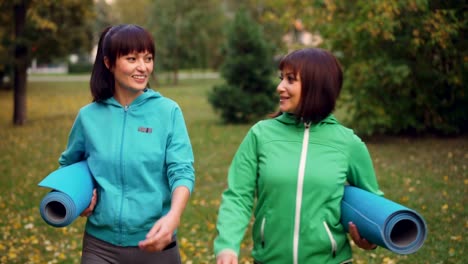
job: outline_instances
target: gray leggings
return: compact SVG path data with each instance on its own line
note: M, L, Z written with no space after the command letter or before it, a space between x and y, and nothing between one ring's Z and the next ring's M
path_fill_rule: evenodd
M180 264L181 262L179 250L176 240L175 240L162 251L149 253L141 250L137 247L124 247L116 246L96 238L85 233L83 240L83 247L81 260L81 264L160 264Z

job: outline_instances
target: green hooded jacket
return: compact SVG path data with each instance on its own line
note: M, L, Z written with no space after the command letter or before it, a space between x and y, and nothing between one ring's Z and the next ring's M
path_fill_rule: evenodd
M236 153L229 169L228 180L228 188L224 191L218 216L217 227L218 235L214 242L215 255L227 250L239 256L240 246L249 224L253 209L254 219L252 234L254 244L251 256L258 262L264 264L346 263L352 260L352 252L343 226L340 222L340 206L346 184L353 185L379 195L384 195L379 189L370 155L363 141L349 129L343 126L331 115L317 124L307 125L300 123L290 114L283 114L277 118L261 121L250 129Z

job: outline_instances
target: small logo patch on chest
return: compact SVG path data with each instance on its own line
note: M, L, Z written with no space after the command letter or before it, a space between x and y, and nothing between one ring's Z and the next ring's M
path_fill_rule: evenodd
M139 132L146 133L152 133L152 128L143 127L139 127L138 130Z

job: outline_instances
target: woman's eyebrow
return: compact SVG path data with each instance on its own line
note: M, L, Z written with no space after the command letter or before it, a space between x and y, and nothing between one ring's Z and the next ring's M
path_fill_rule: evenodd
M294 72L292 71L284 72L286 71L280 71L280 74L285 75L290 75L290 74L294 75Z

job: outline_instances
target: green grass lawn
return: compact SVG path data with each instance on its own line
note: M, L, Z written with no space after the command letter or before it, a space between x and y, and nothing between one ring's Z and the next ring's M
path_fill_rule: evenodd
M52 228L41 219L38 208L40 201L49 190L37 187L37 183L58 166L57 159L65 147L69 130L79 108L90 101L87 82L31 82L28 88L28 123L21 127L12 127L13 92L0 91L0 104L3 109L0 113L0 207L2 214L0 221L0 263L79 263L81 240L85 219L81 218L66 228ZM380 185L387 198L403 204L420 212L426 219L429 233L424 246L416 253L406 256L401 256L380 248L374 251L363 251L354 247L355 263L462 263L466 256L468 221L466 210L468 178L467 172L468 156L468 137L448 138L409 138L381 137L365 139L374 161ZM212 242L216 234L215 223L221 193L226 185L226 172L232 157L250 125L222 125L206 100L206 94L218 80L210 80L182 80L178 86L162 85L158 90L164 95L177 101L182 107L194 149L197 181L194 192L183 218L179 231L179 238L183 263L214 263ZM243 247L241 263L250 263L249 249L251 245L250 238L247 234Z

